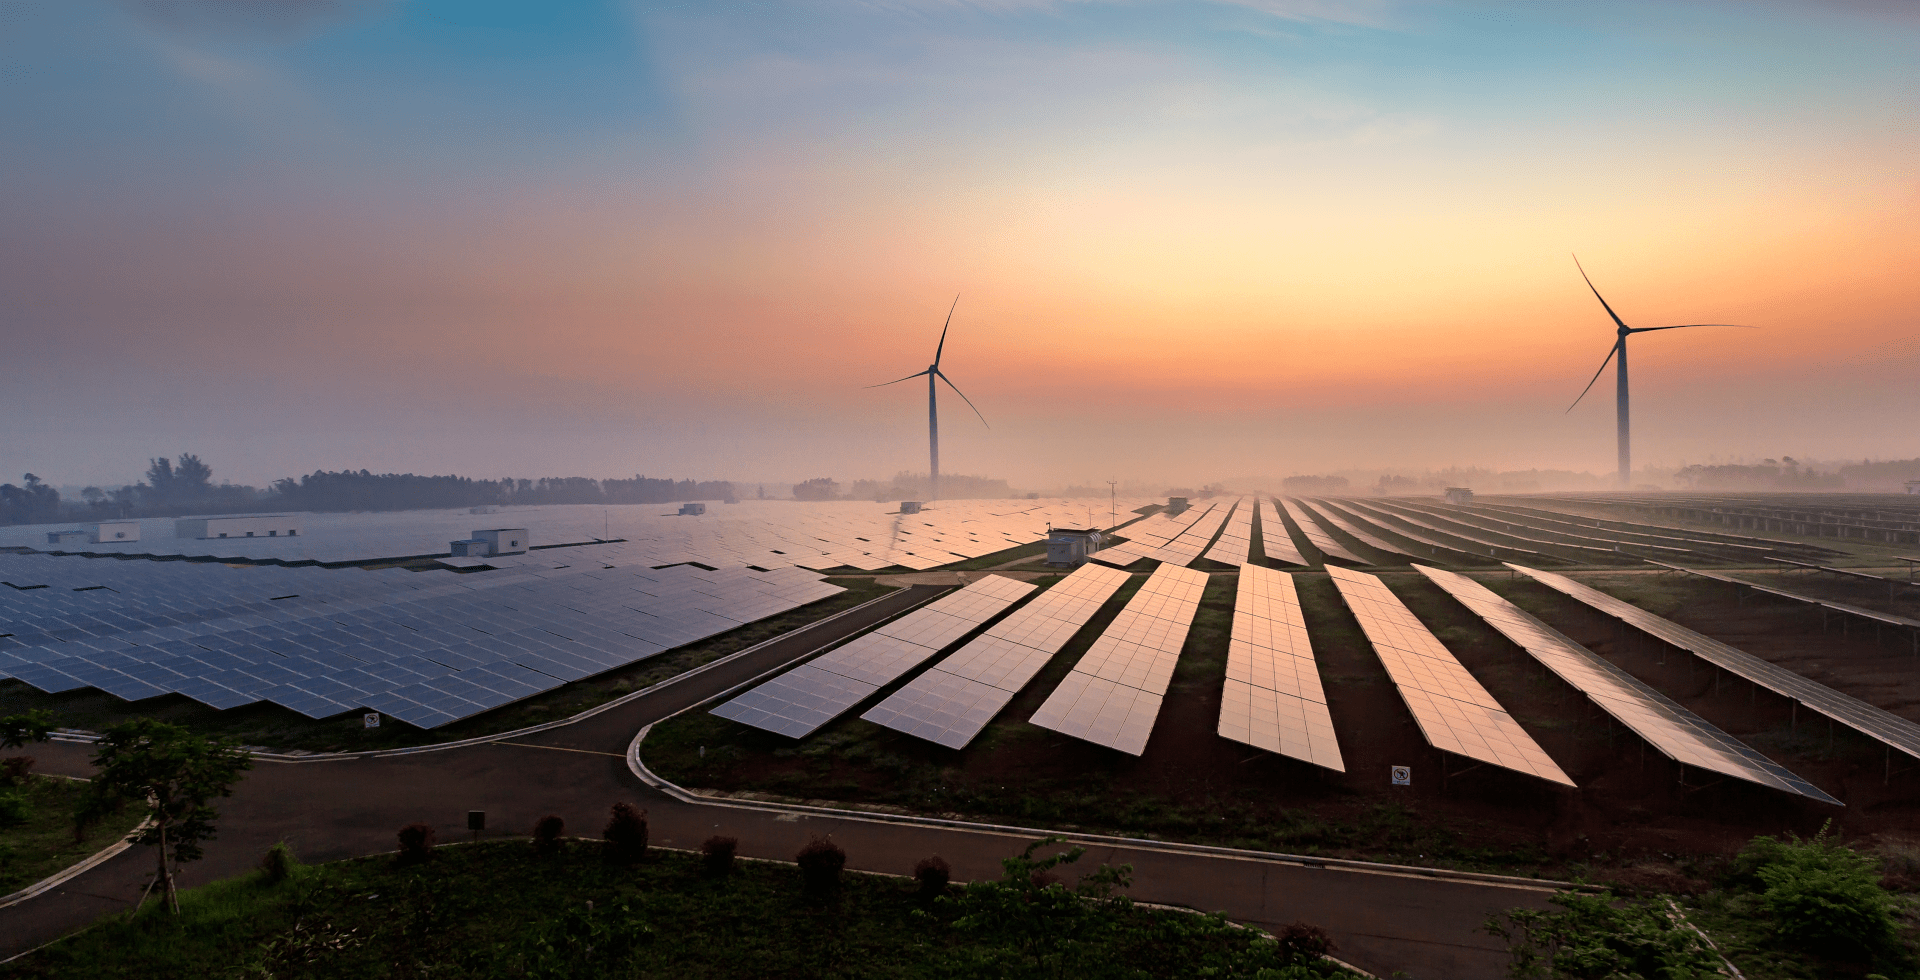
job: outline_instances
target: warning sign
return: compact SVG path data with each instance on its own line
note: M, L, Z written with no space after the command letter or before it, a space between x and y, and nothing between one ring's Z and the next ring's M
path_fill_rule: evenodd
M1410 786L1411 780L1411 770L1409 766L1391 766L1391 780L1393 785L1400 786Z

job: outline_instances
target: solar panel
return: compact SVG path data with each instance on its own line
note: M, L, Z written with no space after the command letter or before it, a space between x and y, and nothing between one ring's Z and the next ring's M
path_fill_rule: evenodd
M1718 667L1791 700L1905 754L1920 759L1920 725L1845 694L1628 603L1557 574L1508 563L1509 567L1543 584L1676 647L1684 649Z
M1080 630L1129 577L1125 572L1087 563L861 715L866 720L955 749L964 748Z
M1163 511L1124 529L1122 535L1129 540L1118 545L1102 549L1091 556L1095 560L1121 568L1142 558L1153 557L1163 548L1170 544L1211 509L1194 507L1175 513Z
M1235 508L1216 542L1204 555L1207 559L1231 565L1245 565L1248 560L1252 536L1253 514L1257 498L1244 498L1236 502Z
M1291 498L1275 498L1314 548L1324 556L1364 565L1372 565L1371 561L1356 555L1332 538L1321 525L1318 518L1310 515L1307 509Z
M1198 559L1209 543L1221 530L1230 513L1232 504L1215 503L1197 520L1178 536L1151 556L1165 562L1187 565Z
M1338 771L1345 770L1291 575L1251 564L1241 568L1218 730L1221 736Z
M1360 526L1362 522L1357 519L1349 519L1348 515L1324 501L1317 499L1311 502L1302 501L1302 506L1318 517L1368 546L1384 552L1410 558L1418 557L1400 546L1387 541Z
M973 583L747 691L712 709L711 714L794 738L805 737L931 657L1035 590L1034 585L990 574Z
M1326 569L1395 684L1427 741L1439 750L1570 786L1574 783L1377 576L1329 565Z
M1434 556L1444 552L1482 561L1494 556L1501 550L1516 556L1543 557L1538 552L1495 543L1484 539L1440 527L1399 510L1392 510L1355 500L1341 500L1341 504L1348 514L1365 519L1371 523L1400 537L1427 547ZM1486 549L1486 554L1441 540L1433 535L1449 537ZM1407 524L1422 530L1418 531L1406 530L1396 524Z
M1455 572L1419 566L1418 570L1529 654L1661 752L1677 762L1836 805L1839 801L1588 649L1555 630L1472 579Z
M1030 720L1034 724L1138 756L1143 753L1189 628L1209 579L1205 573L1163 562Z
M1283 521L1278 515L1273 499L1261 500L1259 508L1260 530L1263 552L1267 558L1301 566L1308 566L1312 564L1300 553Z

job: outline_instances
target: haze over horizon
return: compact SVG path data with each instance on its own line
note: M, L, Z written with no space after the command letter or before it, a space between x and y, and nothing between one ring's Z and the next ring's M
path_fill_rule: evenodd
M0 482L30 470L57 484L128 482L151 456L199 453L222 477L255 485L321 468L471 475L873 479L926 468L925 403L915 383L865 390L928 365L947 306L960 293L943 366L993 426L942 396L942 469L1036 487L1117 478L1174 483L1367 467L1611 470L1615 447L1611 379L1566 414L1614 336L1568 253L1630 325L1743 322L1762 329L1675 331L1633 341L1635 464L1651 468L1722 457L1920 457L1912 381L1920 367L1920 6L1870 0L1591 2L920 0L513 5L414 0L127 3L0 4L0 299L6 323Z

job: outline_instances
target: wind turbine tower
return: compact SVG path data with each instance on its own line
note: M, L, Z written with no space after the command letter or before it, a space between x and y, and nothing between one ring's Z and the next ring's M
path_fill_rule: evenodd
M1591 389L1605 369L1609 361L1617 361L1617 399L1618 481L1622 489L1631 489L1631 451L1627 340L1628 336L1638 333L1703 326L1751 327L1733 324L1690 324L1643 328L1629 328L1598 292L1575 256L1576 266L1589 287L1616 324L1617 328L1616 340L1594 376L1566 412L1571 412Z
M930 490L929 499L939 500L939 453L937 409L937 381L944 381L977 413L983 424L987 425L983 416L973 404L940 369L940 361L943 354L945 340L958 299L957 295L941 334L934 361L928 368L894 381L866 387L880 387L897 383L924 375L928 377L929 389Z

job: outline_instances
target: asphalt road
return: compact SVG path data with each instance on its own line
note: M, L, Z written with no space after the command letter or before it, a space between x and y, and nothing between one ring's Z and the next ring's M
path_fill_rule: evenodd
M540 816L559 814L573 836L597 836L613 803L624 800L648 809L653 844L692 849L713 833L738 837L743 856L787 860L814 835L830 835L846 849L851 869L906 874L918 859L937 852L952 863L956 881L999 876L999 859L1024 849L1033 835L769 811L733 805L686 803L647 787L630 771L624 755L638 729L756 675L906 610L944 590L923 587L905 590L841 618L804 628L738 660L665 686L580 723L502 742L400 756L291 763L261 761L221 808L220 837L181 876L187 887L245 872L276 841L285 840L309 863L393 850L398 828L417 821L435 825L441 842L466 839L466 811L486 810L489 837L525 835ZM1135 899L1223 912L1236 920L1275 928L1301 919L1325 927L1335 938L1341 958L1384 977L1399 971L1416 980L1499 977L1507 961L1503 950L1476 929L1492 910L1516 906L1546 908L1546 889L1466 882L1379 870L1320 869L1249 854L1194 853L1115 844L1091 848L1081 868L1105 862L1133 864ZM0 912L0 960L54 939L132 903L146 883L154 857L135 847L52 892ZM34 746L42 771L85 776L91 749L76 744Z

